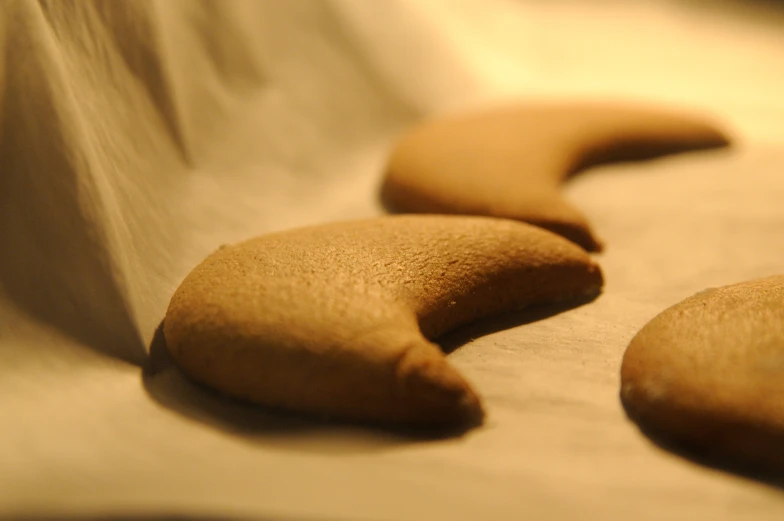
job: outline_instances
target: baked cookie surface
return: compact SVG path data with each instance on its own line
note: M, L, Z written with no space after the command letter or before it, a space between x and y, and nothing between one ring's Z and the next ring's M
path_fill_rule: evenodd
M703 291L669 308L649 322L632 340L623 357L621 398L630 416L645 429L704 456L763 469L784 472L784 276L776 276Z
M187 376L233 397L280 408L363 421L417 424L456 424L478 421L483 416L481 402L469 384L448 362L439 346L429 341L464 323L506 311L599 293L603 282L600 269L580 247L548 231L510 220L456 216L389 216L375 219L328 224L266 235L216 251L189 273L171 299L164 322L164 333L171 356Z
M729 139L716 125L701 117L655 107L634 104L586 103L542 103L512 106L480 112L434 118L413 128L399 139L389 157L381 190L381 198L389 209L396 212L483 215L514 219L543 227L570 239L590 251L601 250L602 244L581 212L561 196L560 185L572 174L597 164L648 159L674 153L727 146Z

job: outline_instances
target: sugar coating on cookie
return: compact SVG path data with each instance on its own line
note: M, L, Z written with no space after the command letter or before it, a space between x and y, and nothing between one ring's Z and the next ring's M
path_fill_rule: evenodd
M645 429L703 455L735 463L784 472L784 276L774 276L701 292L664 311L645 326L632 340L624 355L621 373L621 398L630 416Z
M483 215L509 218L538 225L564 236L591 251L601 250L602 245L583 215L560 194L560 186L567 177L588 167L604 163L648 159L672 153L726 146L730 140L716 125L701 117L656 107L633 104L588 102L582 103L543 103L512 106L468 114L437 117L422 123L404 134L395 145L388 160L380 195L388 208L396 212Z
M261 404L302 412L371 422L417 424L462 424L480 421L484 410L476 393L431 340L462 324L501 312L598 293L603 283L600 269L580 247L550 232L511 220L457 216L389 216L375 219L327 224L267 235L217 250L189 273L172 297L164 322L164 334L173 359L189 377L229 395Z

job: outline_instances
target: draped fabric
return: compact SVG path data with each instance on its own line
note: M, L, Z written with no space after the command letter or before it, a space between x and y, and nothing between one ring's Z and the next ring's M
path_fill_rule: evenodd
M782 519L784 502L780 489L690 462L655 445L626 419L617 396L621 355L634 333L662 309L704 288L784 272L784 14L765 3L639 1L427 0L1 0L0 10L0 519L143 517L380 520L629 518ZM194 265L220 245L263 233L319 222L383 215L377 194L386 154L400 131L429 115L531 98L653 100L702 110L723 120L739 140L732 149L594 169L569 183L566 194L587 214L609 247L598 259L608 279L605 295L587 306L557 314L483 323L446 338L451 360L488 402L487 425L456 439L430 440L355 426L327 424L229 402L188 382L172 367L161 344L160 324L172 291Z

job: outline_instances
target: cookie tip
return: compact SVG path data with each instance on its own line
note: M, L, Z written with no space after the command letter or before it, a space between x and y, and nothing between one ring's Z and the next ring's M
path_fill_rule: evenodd
M478 425L482 423L485 413L480 399L465 379L440 354L426 353L416 348L409 351L399 365L399 374L407 408L409 408L411 415L417 417L419 423L451 425Z

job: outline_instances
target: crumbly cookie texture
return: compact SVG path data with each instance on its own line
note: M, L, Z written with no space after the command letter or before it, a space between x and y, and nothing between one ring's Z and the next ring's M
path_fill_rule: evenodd
M479 397L431 340L462 324L506 311L600 293L603 281L600 269L580 247L546 230L515 221L480 217L415 215L326 224L267 235L217 250L188 274L171 299L164 322L164 334L174 361L189 377L233 397L283 409L354 420L388 424L455 425L480 423L484 412Z
M401 137L391 152L381 190L382 201L394 212L481 215L509 218L537 225L564 236L591 251L601 251L602 245L583 215L560 194L560 186L567 177L581 170L603 163L649 159L678 152L721 147L729 145L729 137L714 124L700 116L645 105L595 102L591 103L544 103L511 106L482 112L433 118L412 129Z
M630 416L646 429L703 455L767 470L784 471L784 276L776 276L704 291L669 308L649 322L632 340L623 357L621 398Z

